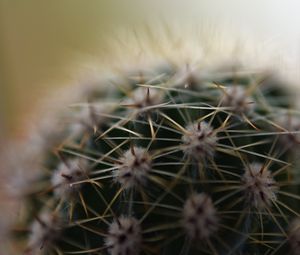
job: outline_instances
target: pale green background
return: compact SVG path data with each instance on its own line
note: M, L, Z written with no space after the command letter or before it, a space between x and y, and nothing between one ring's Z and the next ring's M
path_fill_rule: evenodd
M46 95L50 89L65 83L69 78L68 68L72 63L74 55L84 54L96 57L106 38L120 27L126 26L130 29L144 23L158 22L162 20L179 25L188 24L196 27L204 23L232 30L238 34L245 34L265 44L277 44L280 51L291 59L292 67L298 69L293 59L298 59L300 55L299 39L300 35L299 1L293 0L284 1L276 0L181 0L155 0L151 1L141 0L34 0L0 0L0 139L4 134L22 136L25 131L22 127L22 123L33 109L38 106L37 101Z

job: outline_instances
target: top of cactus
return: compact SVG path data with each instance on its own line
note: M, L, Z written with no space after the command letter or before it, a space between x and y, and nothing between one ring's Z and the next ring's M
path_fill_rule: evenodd
M264 254L270 251L281 252L278 240L285 240L287 223L291 216L297 215L298 205L290 200L299 199L293 188L299 184L296 177L294 154L281 140L290 130L277 120L278 111L287 112L292 103L288 101L288 95L276 84L266 86L267 79L263 79L261 73L212 69L206 72L203 68L188 67L185 74L173 64L144 73L139 70L114 79L115 87L111 91L89 89L87 102L80 103L71 108L76 114L68 117L61 132L52 140L52 135L46 137L56 144L41 151L43 167L47 170L38 177L27 194L30 209L38 212L37 220L26 214L20 221L27 227L33 222L32 233L23 235L29 242L29 248L34 249L47 241L42 252L73 253L85 253L102 252L114 255L146 254L193 254L242 253L246 251ZM55 221L52 215L59 215L64 221ZM42 214L46 207L48 212L47 217Z

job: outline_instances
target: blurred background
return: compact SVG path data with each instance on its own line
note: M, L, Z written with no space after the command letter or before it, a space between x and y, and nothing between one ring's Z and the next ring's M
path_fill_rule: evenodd
M219 0L129 0L123 1L107 0L0 0L0 139L5 137L22 137L25 131L23 124L38 106L41 99L47 97L51 91L69 82L73 64L80 54L101 59L110 58L104 54L107 38L114 34L119 28L125 27L129 30L134 30L140 25L154 23L159 24L160 20L168 24L195 27L205 24L212 27L220 27L224 31L229 30L238 37L243 36L251 38L255 43L270 46L276 50L275 54L283 55L287 60L288 67L294 71L295 79L299 76L298 60L300 55L300 2L296 0L229 0L225 1Z

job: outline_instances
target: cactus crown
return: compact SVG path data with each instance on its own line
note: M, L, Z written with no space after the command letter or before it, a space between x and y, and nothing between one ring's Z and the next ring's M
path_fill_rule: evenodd
M169 66L150 70L136 71L114 80L107 80L97 85L87 93L88 103L80 103L73 106L71 118L65 120L64 139L59 133L56 145L40 151L44 170L31 185L26 195L26 208L19 223L25 230L17 235L21 240L26 240L26 254L100 254L123 255L146 254L246 254L280 254L286 249L299 254L299 182L297 176L298 167L295 154L297 150L299 123L296 113L291 110L291 98L283 89L279 81L263 73L247 71L242 68L232 71L228 68L223 70L207 70L209 78L197 76L197 68L191 73L187 70L183 77L178 77L178 71L175 67ZM105 90L105 86L114 88Z

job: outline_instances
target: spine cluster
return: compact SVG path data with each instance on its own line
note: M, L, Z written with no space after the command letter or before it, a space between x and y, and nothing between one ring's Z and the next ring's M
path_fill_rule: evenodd
M191 239L207 239L217 230L218 226L218 218L212 201L210 197L203 193L198 194L192 194L186 201L184 205L183 212L183 224L186 231L188 235Z

